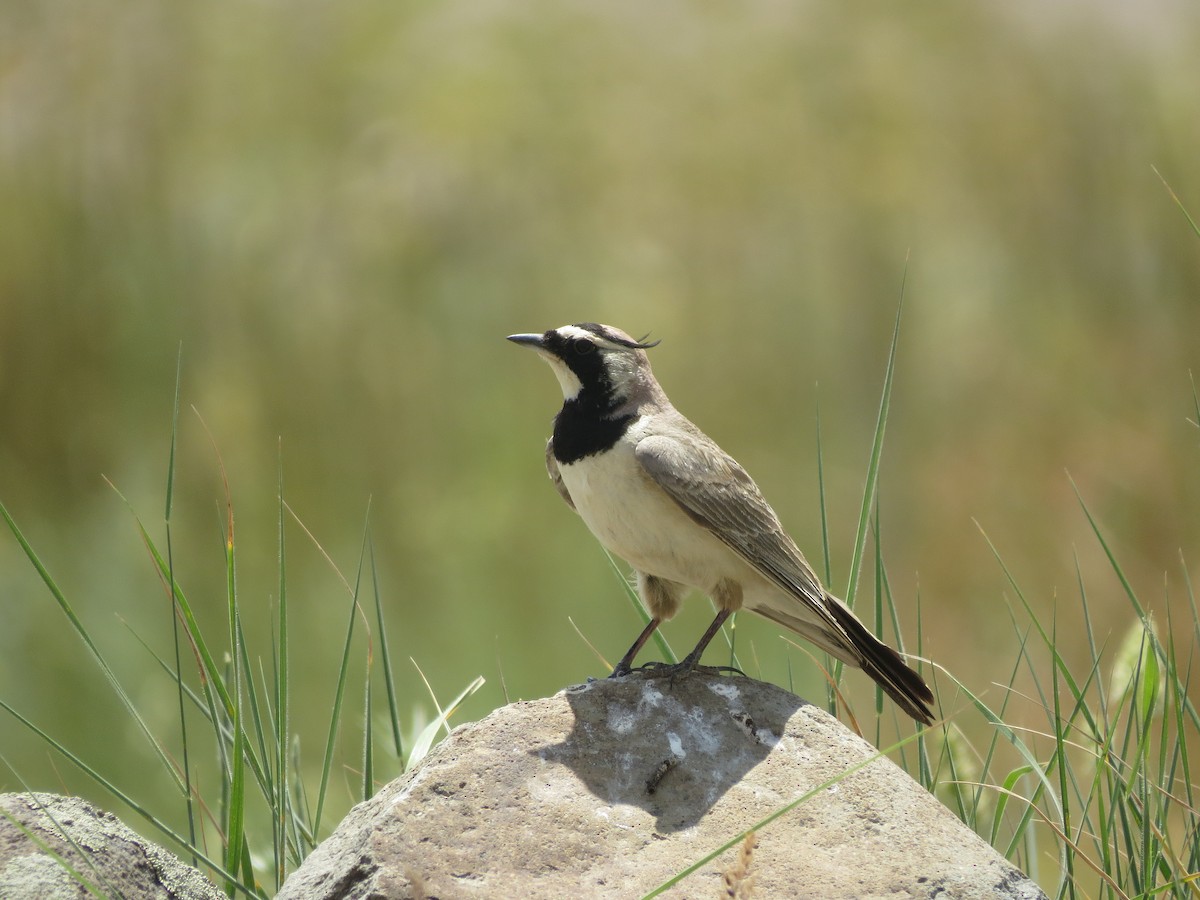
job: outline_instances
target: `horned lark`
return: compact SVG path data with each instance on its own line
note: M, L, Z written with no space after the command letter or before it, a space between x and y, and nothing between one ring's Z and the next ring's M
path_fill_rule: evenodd
M636 572L638 590L652 619L614 669L613 676L627 675L638 652L661 622L674 616L689 587L710 595L720 612L676 672L684 674L695 667L708 643L731 614L743 606L795 632L848 665L863 668L904 711L921 723L931 723L932 693L919 674L907 666L897 652L873 636L845 604L825 589L751 478L737 462L674 408L652 373L646 350L657 343L643 343L614 327L585 322L535 334L512 334L508 340L535 350L549 364L561 385L564 401L546 449L546 464L552 483L607 550L626 560Z

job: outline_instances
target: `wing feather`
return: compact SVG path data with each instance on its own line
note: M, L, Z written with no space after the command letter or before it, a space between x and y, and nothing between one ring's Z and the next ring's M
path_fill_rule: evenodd
M763 576L799 602L794 612L768 607L753 608L757 612L798 632L842 661L863 668L910 716L928 725L932 720L932 693L919 674L907 666L900 655L869 632L846 605L826 591L796 545L784 531L776 515L744 469L681 416L674 423L681 436L648 435L636 444L635 455L644 470L692 519L709 530Z
M813 613L825 629L839 634L843 631L826 606L825 591L801 552L784 530L776 515L749 474L732 458L691 426L679 438L649 434L636 444L635 455L644 470L692 519L705 527L766 578L799 601Z
M553 436L546 443L545 461L548 474L553 485L558 493L571 509L576 510L575 505L563 481L558 463L554 454Z

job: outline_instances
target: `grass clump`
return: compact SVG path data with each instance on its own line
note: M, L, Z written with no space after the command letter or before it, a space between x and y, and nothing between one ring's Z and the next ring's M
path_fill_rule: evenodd
M202 629L188 594L177 580L171 524L179 395L177 386L162 538L157 541L135 512L137 528L162 586L174 638L170 654L162 655L134 634L161 673L173 682L178 698L178 737L168 739L155 734L89 630L3 504L0 515L150 748L183 807L183 827L172 824L176 814L150 808L1 697L0 707L101 788L133 810L153 833L175 847L183 858L207 871L231 896L270 897L329 829L329 788L333 778L337 744L358 730L363 740L353 800L370 799L380 779L388 779L420 761L463 700L482 686L483 678L476 678L448 704L437 706L437 716L405 739L372 545L366 528L353 581L338 575L345 588L345 629L315 790L305 780L298 734L291 729L290 673L295 649L290 645L286 527L291 520L312 536L286 504L281 473L278 485L278 586L270 640L265 647L250 646L243 625L243 605L238 593L235 517L227 482L223 534L227 630L217 638ZM356 630L367 634L361 665L363 703L357 720L348 716L344 702L356 669ZM376 700L372 688L376 640L386 686L386 704ZM389 753L389 771L379 772L376 745L384 742ZM376 717L387 723L384 737L375 736ZM202 762L216 758L215 778Z
M1077 561L1073 602L1045 611L1031 601L996 545L984 534L1008 585L1012 650L997 649L998 679L987 688L970 687L924 656L919 597L915 652L935 688L943 719L890 741L889 716L897 734L909 727L876 689L874 741L1004 856L1024 869L1055 898L1200 897L1200 819L1194 769L1200 744L1200 718L1189 690L1200 619L1185 557L1180 559L1183 604L1165 593L1158 621L1130 582L1102 528L1076 487L1079 504L1125 603L1127 626L1119 640L1109 641L1098 624L1093 591ZM172 784L183 810L182 825L145 805L2 698L0 707L103 789L130 807L151 829L220 882L230 896L270 897L330 828L336 748L352 731L361 735L360 765L354 775L353 799L369 799L380 779L393 777L422 759L461 702L484 684L476 677L427 724L405 737L373 547L365 526L353 578L343 578L345 629L315 785L305 781L298 735L291 728L291 675L295 652L290 635L286 536L293 521L320 547L287 505L280 464L277 511L278 584L271 636L264 647L247 641L238 589L235 519L226 484L222 534L226 626L218 640L204 631L177 573L171 527L179 396L177 380L164 519L158 539L134 512L137 528L162 587L174 641L167 655L142 644L177 693L178 737L156 735L81 618L3 504L0 515ZM900 643L899 613L880 543L879 472L901 324L897 311L855 540L847 603L863 593L861 571L868 572L877 633ZM833 783L829 781L783 807L650 891L655 896L740 844L741 854L725 880L731 896L748 895L754 835ZM826 659L828 709L858 723L842 689L842 666ZM818 473L826 582L831 568L818 420ZM1086 658L1068 659L1059 636L1070 630L1086 633ZM361 676L361 716L350 720L344 698ZM372 675L378 647L386 702L375 698ZM216 777L199 777L199 758L216 759ZM741 667L732 628L726 635L730 665ZM362 630L365 648L356 667L356 632ZM663 637L655 633L662 657L675 658ZM1192 387L1196 421L1200 423L1200 400ZM391 758L381 767L377 754L383 747Z

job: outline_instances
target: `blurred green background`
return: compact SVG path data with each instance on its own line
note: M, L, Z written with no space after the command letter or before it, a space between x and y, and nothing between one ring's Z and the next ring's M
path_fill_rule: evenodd
M127 629L168 653L171 617L158 579L112 481L161 540L177 352L184 362L172 547L180 579L215 637L225 626L222 461L234 505L244 623L262 653L277 592L277 486L346 577L353 579L368 511L405 716L432 712L411 655L445 701L479 673L489 680L455 721L479 717L506 699L543 696L605 670L570 624L614 661L640 627L604 555L545 480L541 451L561 395L547 367L503 341L504 335L592 319L664 339L651 358L673 401L751 470L800 545L821 569L815 420L820 402L834 590L844 590L891 330L902 282L906 300L881 483L882 547L911 649L920 595L925 652L979 691L1008 677L1016 649L1011 590L972 519L979 521L1040 610L1056 603L1068 656L1083 661L1076 562L1105 639L1130 625L1130 609L1087 527L1066 473L1074 478L1161 623L1198 561L1200 481L1189 370L1200 370L1200 243L1153 169L1200 213L1200 7L1190 3L783 4L265 2L88 4L43 0L0 8L0 495L160 735L174 735L175 691ZM0 695L143 798L165 796L149 754L14 540L0 534ZM297 661L294 720L314 766L324 735L347 611L346 589L300 529L288 521L288 575ZM737 637L750 671L823 699L820 674L767 623L740 621ZM9 718L0 720L0 753L36 788L79 790L111 805ZM699 599L665 633L686 652L710 615ZM869 716L870 684L851 672L851 695ZM349 739L341 747L348 772L360 752ZM0 766L0 790L19 784Z

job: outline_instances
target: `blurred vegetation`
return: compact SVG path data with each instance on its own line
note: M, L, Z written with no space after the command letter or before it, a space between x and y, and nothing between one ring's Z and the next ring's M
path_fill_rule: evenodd
M612 661L639 627L600 549L545 482L541 449L560 396L550 373L502 337L588 319L663 338L655 370L678 406L746 464L820 569L814 416L820 403L835 590L843 590L895 307L907 265L906 307L881 482L882 547L907 633L914 633L919 594L927 654L987 696L1015 646L1005 577L972 521L980 523L1041 611L1083 579L1100 641L1124 634L1132 621L1063 470L1068 470L1121 553L1125 572L1158 607L1187 602L1180 584L1200 545L1200 474L1189 371L1200 370L1200 245L1153 169L1195 210L1200 209L1200 8L1187 3L946 5L461 3L78 3L46 0L0 8L0 496L102 645L127 648L119 672L150 721L173 722L176 694L125 629L165 649L172 625L162 589L112 481L153 528L164 507L176 359L182 345L183 378L173 535L178 578L216 629L224 612L224 466L237 517L240 595L248 634L267 634L276 590L276 485L341 570L352 578L368 513L397 658L414 657L443 698L482 673L489 683L463 707L467 717L604 672L567 619ZM0 694L118 780L136 780L148 755L18 547L0 540ZM289 525L289 571L297 726L322 741L345 616L344 587L300 529ZM819 700L825 689L817 671L767 624L742 620L737 635L764 675ZM34 739L3 722L0 751L38 789L86 788ZM666 631L676 648L690 646L709 615L699 600ZM401 668L398 687L416 715L434 715L416 670ZM1059 633L1078 629L1075 610L1063 606Z

